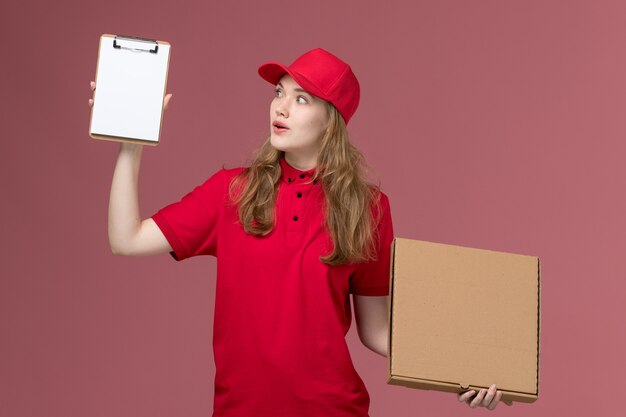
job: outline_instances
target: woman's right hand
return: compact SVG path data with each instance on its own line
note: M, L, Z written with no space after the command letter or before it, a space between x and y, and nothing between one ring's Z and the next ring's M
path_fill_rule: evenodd
M166 110L170 99L171 99L172 95L171 93L166 95L164 99L164 110ZM96 85L95 81L91 81L90 84L90 85L92 92L94 92L96 87ZM90 107L93 106L93 102L94 102L93 98L93 94L92 97L88 102Z

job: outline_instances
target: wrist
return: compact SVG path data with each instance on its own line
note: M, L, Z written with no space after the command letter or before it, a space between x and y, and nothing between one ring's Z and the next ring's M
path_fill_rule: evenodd
M140 155L142 151L143 147L143 145L135 143L125 142L120 142L120 154Z

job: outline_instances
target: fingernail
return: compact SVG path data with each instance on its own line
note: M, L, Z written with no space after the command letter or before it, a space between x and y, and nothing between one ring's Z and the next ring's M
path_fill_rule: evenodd
M491 389L495 389L496 388L496 384L492 384L490 388Z

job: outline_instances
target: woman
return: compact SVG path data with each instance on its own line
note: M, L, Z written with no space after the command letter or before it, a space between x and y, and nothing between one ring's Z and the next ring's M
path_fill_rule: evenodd
M351 320L349 293L353 293L358 333L366 347L387 357L388 270L393 231L388 197L365 180L360 152L348 141L346 125L358 107L360 86L349 65L321 48L304 53L289 66L270 62L259 67L260 76L277 87L270 108L270 134L250 167L220 170L178 202L161 209L150 218L140 221L137 192L137 180L141 150L140 145L122 144L112 182L109 213L109 239L114 254L140 255L170 252L177 261L199 255L217 256L217 273L213 344L216 365L214 417L243 416L368 416L369 394L352 364L345 339ZM494 409L502 394L494 386L488 391L468 392L458 398L473 407L481 405Z

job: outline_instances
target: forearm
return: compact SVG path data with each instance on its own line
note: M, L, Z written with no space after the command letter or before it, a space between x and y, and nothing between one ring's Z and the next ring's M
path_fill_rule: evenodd
M389 320L390 296L370 296L354 295L353 300L358 333L361 341L367 348L387 358L388 348L388 338Z
M366 344L363 342L366 347L376 353L384 357L388 357L388 334L387 327L383 329L379 330L378 334L375 335L375 337L371 337Z
M134 144L122 143L119 152L112 180L109 203L108 224L109 241L113 254L128 254L134 236L138 233L141 223L138 198L138 180L141 157L143 146Z

